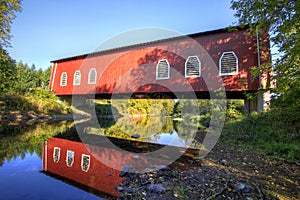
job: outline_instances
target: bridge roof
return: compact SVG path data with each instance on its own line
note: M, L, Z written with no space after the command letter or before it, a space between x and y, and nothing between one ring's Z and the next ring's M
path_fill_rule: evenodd
M124 46L118 47L113 48L100 51L93 52L85 54L78 55L64 58L62 58L50 61L51 63L68 61L70 60L83 59L89 56L95 56L117 52L124 50L127 50L141 47L149 45L156 44L169 41L174 41L182 39L188 37L192 38L213 34L228 32L236 30L239 30L248 28L250 26L246 25L248 26L235 26L224 28L213 30L184 35L168 38L141 43Z

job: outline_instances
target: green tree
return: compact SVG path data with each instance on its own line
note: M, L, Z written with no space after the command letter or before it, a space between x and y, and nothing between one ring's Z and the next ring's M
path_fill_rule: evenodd
M270 39L276 48L278 48L278 54L274 56L277 58L273 66L274 72L274 78L276 82L275 92L279 92L283 95L279 98L281 101L281 105L291 104L297 106L300 102L300 80L299 76L300 72L299 68L300 62L300 1L292 0L231 0L231 8L236 11L235 15L238 19L239 24L242 25L250 24L252 30L258 29L264 31L269 31Z
M30 67L26 64L22 64L24 63L21 61L17 64L15 88L18 93L23 94L27 91L34 89L38 86L38 82L35 69L35 66Z
M11 24L14 19L15 19L16 15L15 13L19 11L21 11L21 0L0 0L0 44L2 48L10 46L10 40L12 36L11 33Z
M14 61L5 53L4 56L7 58L5 59L0 60L0 93L9 91L13 88L15 80L15 76L16 69ZM1 55L3 55L2 53Z
M15 13L19 11L21 11L20 0L0 0L0 92L5 92L10 90L13 85L14 82L15 64L6 51L5 48L10 46L10 40L12 36L10 32L11 30L11 24L15 17L16 17Z
M40 87L45 88L43 89L47 89L49 85L51 72L52 71L52 67L50 66L45 70L44 70L41 76L41 83Z

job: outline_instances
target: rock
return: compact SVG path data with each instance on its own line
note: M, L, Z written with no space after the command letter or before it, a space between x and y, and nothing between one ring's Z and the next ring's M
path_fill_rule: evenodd
M159 169L157 170L166 171L170 169L168 166L163 165L160 165L156 167Z
M170 189L165 187L161 184L150 184L148 185L147 186L147 191L150 192L160 194L170 190Z
M240 182L236 183L233 187L236 191L247 193L248 193L254 190L254 189L253 187Z
M115 189L120 192L122 192L123 191L123 187L119 186L116 186Z
M128 193L133 193L133 190L131 188L125 187L124 189L123 187L123 192Z
M131 166L129 165L125 165L122 170L122 172L121 170L119 176L122 177L126 176L127 175L129 174L127 173L135 173L135 169Z
M228 163L225 159L222 159L221 162L222 165L226 166Z
M136 139L141 137L140 136L139 134L138 134L132 134L131 137Z
M136 155L134 155L133 158L135 160L139 160L140 158L140 156Z
M236 190L239 191L240 191L244 189L245 188L245 184L239 182L237 183L232 187Z
M245 193L249 193L255 190L254 189L252 186L248 185L247 184L243 191Z

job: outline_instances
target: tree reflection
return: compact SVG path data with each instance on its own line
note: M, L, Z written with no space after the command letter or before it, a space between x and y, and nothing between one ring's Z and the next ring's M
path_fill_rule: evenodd
M75 123L65 121L57 122L53 122L49 121L45 122L28 125L29 124L25 124L14 126L3 126L2 124L0 135L0 165L1 167L6 159L9 163L13 159L15 159L20 156L23 160L28 152L31 154L36 153L41 159L42 155L42 147L44 142L52 137L57 134L68 129L70 127Z

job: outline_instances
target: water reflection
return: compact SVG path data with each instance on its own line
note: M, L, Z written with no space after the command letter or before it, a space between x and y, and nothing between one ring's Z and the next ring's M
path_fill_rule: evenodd
M48 175L90 192L109 199L109 195L116 197L120 194L115 188L124 180L119 176L121 171L129 165L136 172L150 171L166 164L175 161L172 156L180 154L185 149L173 146L164 154L160 154L159 157L141 153L142 152L151 152L164 147L164 145L158 144L154 144L136 141L131 141L117 138L109 137L109 141L115 145L111 146L105 139L108 137L100 135L81 133L79 129L74 126L67 131L56 136L45 142L43 152L43 171ZM174 129L171 134L167 133L160 134L159 140L156 134L155 142L164 143L167 138L171 136L174 141L174 134L179 141L177 144L186 141L178 136ZM83 143L80 134L84 134L89 138L88 143ZM81 127L87 127L90 123L80 123Z
M42 148L45 141L51 138L59 133L67 130L74 125L74 122L68 122L64 121L60 122L50 122L18 124L11 126L0 125L0 158L1 162L0 171L0 199L22 199L26 200L53 199L72 199L76 200L85 199L99 199L99 197L87 192L74 188L69 185L52 178L41 173L42 167Z
M119 177L119 171L104 165L101 161L97 159L90 153L82 142L73 141L69 139L57 138L54 137L45 142L44 148L43 165L43 171L48 175L61 180L67 179L68 183L96 194L102 196L99 192L103 192L118 197L119 193L114 187L122 182L123 178ZM110 159L113 165L121 162L122 155L104 148L98 147L98 151L103 153L103 155L107 155L109 157L102 156L102 159ZM60 155L58 160L57 155Z
M31 154L35 153L41 157L42 157L42 150L41 146L43 145L44 141L65 130L74 125L74 122L60 121L62 122L45 122L29 124L17 124L13 126L9 126L1 124L0 127L0 166L2 166L4 160L10 161L20 156L23 160L26 156L26 152Z
M174 146L188 148L201 148L201 142L200 138L205 136L205 131L200 129L193 124L185 121L175 121L171 118L159 116L160 117L139 116L137 117L129 116L127 117L122 117L116 121L112 118L98 118L98 120L92 120L83 124L77 124L77 129L82 130L85 134L89 134L105 136L143 142L159 144ZM139 137L132 137L137 135ZM108 123L111 126L107 126Z
M94 119L84 122L46 122L27 125L8 127L1 127L0 138L0 172L1 178L0 183L2 187L0 191L5 199L56 199L68 199L70 194L76 194L77 199L83 198L96 199L117 197L120 193L114 188L124 180L119 174L125 166L131 166L138 172L150 171L162 165L170 164L178 158L187 147L199 149L201 145L200 135L205 134L201 130L185 121L174 121L170 118L162 117L124 117L117 120L110 118L103 118ZM18 189L18 193L7 192L10 188ZM132 138L132 134L138 134L140 138ZM160 151L158 155L154 156L150 153ZM20 183L25 179L24 184Z

